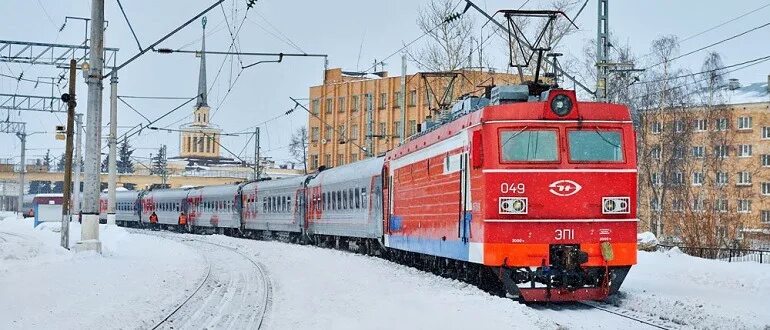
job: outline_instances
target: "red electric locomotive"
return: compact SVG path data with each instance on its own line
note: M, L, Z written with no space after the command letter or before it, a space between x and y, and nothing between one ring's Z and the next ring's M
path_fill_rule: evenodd
M414 138L388 153L385 164L386 182L384 243L389 248L421 255L436 256L454 268L492 273L498 276L508 294L532 301L602 300L618 290L631 266L636 263L636 192L637 174L634 130L628 108L623 105L577 101L574 91L555 89L533 98L527 86L497 86L492 92L492 104L456 114L455 120Z

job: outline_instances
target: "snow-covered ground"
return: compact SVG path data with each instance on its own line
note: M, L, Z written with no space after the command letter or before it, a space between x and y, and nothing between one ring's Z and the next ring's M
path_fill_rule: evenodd
M165 313L162 309L171 307L185 297L203 271L202 256L182 244L161 238L128 233L124 228L102 226L101 231L104 252L102 257L91 252L75 253L59 247L60 238L59 225L52 223L43 224L32 230L32 219L20 220L6 213L0 216L0 254L0 329L21 329L146 328L149 320ZM80 237L80 226L76 223L72 223L70 241L73 245Z
M271 301L265 321L266 329L383 329L395 327L409 329L624 329L651 327L609 313L579 305L525 305L508 299L493 297L467 284L442 278L380 259L327 249L274 242L264 242L220 236L198 236L137 231L102 227L105 255L75 254L58 247L59 235L56 225L31 230L31 221L10 218L0 222L0 328L148 328L169 313L199 285L209 266L216 274L209 283L222 282L223 288L216 285L204 290L206 299L192 298L190 304L209 304L206 308L185 307L172 319L174 328L200 328L204 326L240 328L254 325L226 321L257 316L250 312L262 306L257 301L261 283L243 275L255 270L245 262L250 258L262 264L271 283ZM649 318L672 320L686 328L738 328L761 329L770 326L767 304L770 299L770 265L753 263L731 263L696 258L673 252L639 252L639 266L632 269L618 297L611 302L621 308ZM236 248L239 254L218 250L191 240L220 244ZM207 258L227 259L227 264L208 263ZM72 242L76 241L79 228L74 224Z

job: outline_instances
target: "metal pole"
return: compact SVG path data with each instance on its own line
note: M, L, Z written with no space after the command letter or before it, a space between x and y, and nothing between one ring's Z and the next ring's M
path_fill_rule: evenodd
M596 97L597 101L606 101L607 95L607 77L609 57L608 53L609 49L608 12L608 0L599 0L598 3L597 30L597 47L596 51L597 79L597 86Z
M367 132L366 136L367 140L367 157L374 157L374 141L373 137L374 131L374 122L372 110L373 110L373 95L370 93L365 94L366 100L366 111L367 129L366 127Z
M81 153L82 137L83 128L82 125L82 114L76 114L75 121L76 119L76 133L74 161L74 192L72 196L73 211L72 212L73 221L77 221L81 208L80 206L81 194L81 177L82 171L81 167L82 159Z
M25 181L26 161L25 157L26 141L26 132L22 132L17 134L18 138L19 136L21 147L20 161L19 184L19 189L18 204L17 208L23 219L23 201L25 189Z
M401 97L400 101L401 111L401 130L400 135L402 144L406 137L406 111L407 113L406 104L406 97L407 89L406 85L407 65L407 61L406 54L402 54L402 64L401 87Z
M82 227L81 240L78 244L81 250L94 250L101 254L101 243L99 239L99 203L100 181L100 152L101 148L100 133L101 122L102 88L104 17L104 0L91 0L91 15L92 23L91 27L90 60L90 67L86 81L88 86L86 134L85 170Z
M255 130L255 167L254 172L255 170L255 180L258 180L261 175L260 160L260 131L259 127L256 127Z
M73 144L74 123L76 100L75 101L76 81L76 69L77 63L75 59L71 59L69 71L69 89L68 93L69 97L67 101L68 111L66 131L65 154L64 182L63 192L61 236L61 246L69 250L69 233L70 211L70 205L72 189L72 166L73 154L72 156Z
M117 153L116 149L117 123L117 94L118 72L115 71L110 80L111 85L110 106L110 121L109 144L108 169L108 197L107 220L107 225L115 225L116 182L117 178Z

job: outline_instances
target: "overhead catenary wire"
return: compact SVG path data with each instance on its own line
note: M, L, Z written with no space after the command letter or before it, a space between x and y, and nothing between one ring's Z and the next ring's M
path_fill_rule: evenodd
M138 37L137 36L127 15L120 0L117 0L120 10L133 36L135 41L137 44L139 50L142 51L142 47Z
M688 52L671 58L646 67L644 70L647 70L658 66L667 63L671 62L676 60L699 52L712 47L723 43L740 37L763 28L770 26L770 21L761 25L752 28L737 34L731 36L710 44Z
M702 71L688 74L680 75L666 78L662 78L644 81L635 82L635 84L645 84L665 81L672 80L694 76L702 74L710 73L739 66L756 62L762 62L770 60L770 55L768 55L737 63L720 67L715 69L707 70Z

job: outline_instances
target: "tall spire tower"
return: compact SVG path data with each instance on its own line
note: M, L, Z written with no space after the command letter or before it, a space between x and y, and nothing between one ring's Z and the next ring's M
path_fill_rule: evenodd
M208 107L207 100L207 87L206 74L205 37L205 29L207 20L205 16L202 19L202 44L200 54L200 65L198 85L198 92L197 97L196 108L204 107Z
M201 163L207 163L221 159L220 154L220 145L219 145L221 130L210 124L210 108L207 102L206 60L205 51L205 29L207 20L204 16L202 19L202 30L203 35L200 54L199 52L200 64L198 79L197 100L193 110L193 122L183 126L180 135L180 157L188 159L192 162Z

